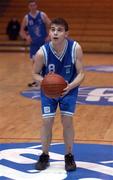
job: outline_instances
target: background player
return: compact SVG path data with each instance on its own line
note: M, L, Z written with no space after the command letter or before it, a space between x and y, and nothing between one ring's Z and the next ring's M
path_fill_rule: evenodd
M20 34L22 37L22 38L26 40L30 46L30 57L32 61L33 64L34 62L34 56L36 52L45 42L48 38L48 29L50 24L50 20L46 14L44 12L37 10L37 2L34 0L29 0L28 4L29 12L30 13L26 14L22 21ZM38 84L34 81L33 83L29 83L28 86L34 86Z
M49 147L51 142L52 136L52 129L55 115L58 104L61 112L61 120L63 127L63 132L64 140L66 147L65 164L65 168L67 171L76 170L76 165L74 160L73 149L74 136L73 117L75 110L78 92L78 88L84 78L83 61L82 63L83 55L81 47L78 42L68 39L68 24L63 18L57 18L52 21L49 33L51 41L46 44L42 46L36 54L34 66L33 71L33 78L41 83L44 76L50 72L54 72L63 76L68 83L67 87L64 90L61 97L53 99L46 97L41 91L42 114L43 119L41 132L42 150L43 152L39 158L38 162L36 164L36 169L43 170L49 166ZM43 72L41 77L40 72Z

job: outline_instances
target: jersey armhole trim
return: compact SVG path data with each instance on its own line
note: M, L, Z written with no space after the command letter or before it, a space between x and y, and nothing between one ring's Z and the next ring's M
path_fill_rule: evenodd
M75 40L72 46L72 63L75 64L76 58L76 48L77 42Z
M42 48L44 55L44 61L45 67L47 65L47 61L48 57L46 49L43 45L41 48Z

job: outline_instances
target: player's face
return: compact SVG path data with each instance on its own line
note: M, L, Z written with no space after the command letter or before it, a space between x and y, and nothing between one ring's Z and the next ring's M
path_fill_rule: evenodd
M66 37L67 39L68 34L67 30L66 32L64 26L60 25L52 24L49 32L50 37L52 42L57 43L59 43L65 40Z
M29 9L31 12L35 12L37 9L37 4L35 2L31 2L30 4L29 2Z

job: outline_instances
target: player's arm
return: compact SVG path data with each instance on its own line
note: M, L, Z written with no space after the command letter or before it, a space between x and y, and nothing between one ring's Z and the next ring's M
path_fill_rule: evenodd
M70 88L73 89L75 87L79 86L82 82L84 79L85 73L84 75L83 61L83 53L80 45L77 43L77 45L75 55L76 55L75 58L76 56L75 65L77 71L77 75L75 79L69 84Z
M46 15L43 11L42 13L42 17L44 22L46 26L47 32L49 32L49 28L50 28L51 21L47 15L47 13ZM48 40L49 40L49 36L45 39Z
M64 95L65 95L71 90L76 87L80 85L84 79L85 73L84 75L83 60L83 53L80 45L78 43L77 45L75 55L76 59L75 60L75 66L77 70L77 75L73 81L67 85L67 86L64 90L63 96Z
M42 12L42 17L47 29L49 29L51 21L47 15L46 13Z
M27 21L27 17L26 15L23 19L22 23L21 23L20 36L24 39L29 43L31 43L31 41L32 41L30 36L25 29L28 23Z
M43 50L40 48L36 54L35 57L35 62L34 63L32 72L34 80L38 81L40 84L42 82L43 78L40 74L41 71L44 65L44 57Z

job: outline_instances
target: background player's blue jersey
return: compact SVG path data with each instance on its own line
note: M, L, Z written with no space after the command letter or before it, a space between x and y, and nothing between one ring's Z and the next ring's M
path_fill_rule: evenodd
M41 16L41 12L37 12L37 13L36 17L31 16L29 12L28 17L28 27L27 25L28 29L28 32L30 35L32 39L32 44L35 45L42 46L44 44L46 36L47 36L46 25L45 25Z
M69 83L73 81L73 80L77 75L77 73L75 65L76 55L75 56L77 42L72 40L66 40L65 48L60 56L57 55L52 46L51 42L48 43L42 46L43 51L44 53L45 59L45 63L44 67L42 71L42 74L43 76L49 73L50 72L54 72L63 76L65 80L69 82Z

